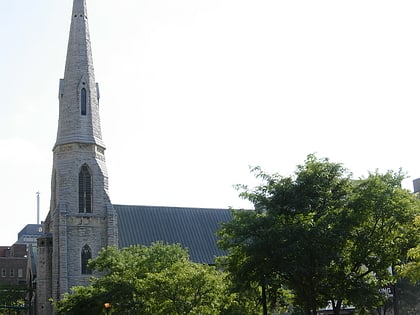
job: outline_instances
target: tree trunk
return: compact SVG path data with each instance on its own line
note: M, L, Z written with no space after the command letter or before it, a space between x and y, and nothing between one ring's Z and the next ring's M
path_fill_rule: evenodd
M317 313L317 308L314 306L310 307L312 306L305 306L304 313L307 315L316 315Z
M336 315L340 315L342 302L343 301L339 300L335 302L333 301L331 301L333 308L333 314Z
M264 282L261 286L262 288L262 301L263 311L263 315L268 315L267 301L266 290L266 286Z
M394 314L392 315L399 315L398 308L397 291L397 284L394 284L393 287L393 308Z
M317 304L315 299L312 299L311 304L311 314L313 315L317 315L317 313L318 309Z

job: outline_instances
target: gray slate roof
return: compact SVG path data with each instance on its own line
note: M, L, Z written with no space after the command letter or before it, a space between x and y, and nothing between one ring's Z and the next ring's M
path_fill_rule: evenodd
M25 235L41 235L44 233L43 230L43 225L41 224L27 224L18 234L18 238L20 238Z
M119 248L137 244L149 246L152 242L162 241L166 243L173 244L179 243L183 247L188 248L190 259L195 262L214 264L214 257L221 256L227 254L216 246L217 238L215 234L220 227L220 223L230 221L232 218L231 210L227 209L197 208L166 207L152 206L142 206L114 205L118 218Z

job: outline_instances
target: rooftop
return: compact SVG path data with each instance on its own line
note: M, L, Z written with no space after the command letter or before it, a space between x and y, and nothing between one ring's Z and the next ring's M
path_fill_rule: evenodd
M230 221L232 217L230 209L198 208L170 207L148 206L114 205L116 211L118 216L119 244L120 248L138 244L149 246L152 242L162 241L169 244L175 244L179 243L183 247L188 249L191 261L210 264L214 264L214 258L218 256L222 256L227 253L217 247L217 238L216 233L219 228L221 223Z

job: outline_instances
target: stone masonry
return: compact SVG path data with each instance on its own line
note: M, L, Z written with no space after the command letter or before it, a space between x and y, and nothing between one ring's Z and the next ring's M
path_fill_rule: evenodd
M103 247L117 245L118 237L116 215L110 200L108 190L108 177L105 159L105 147L102 141L99 114L99 97L98 86L95 81L86 7L86 0L74 0L64 78L60 80L59 91L59 117L57 138L53 151L53 162L50 210L45 222L45 235L38 240L38 260L36 300L36 310L38 315L56 314L50 303L50 299L57 300L73 286L87 284L90 274L83 271L83 257L94 258Z

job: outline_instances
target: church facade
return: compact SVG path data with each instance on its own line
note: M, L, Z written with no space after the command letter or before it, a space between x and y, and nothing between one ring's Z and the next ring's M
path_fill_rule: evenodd
M157 240L169 243L178 243L188 248L192 260L212 264L214 257L224 254L217 248L215 233L221 223L231 219L231 212L226 209L208 209L113 205L110 200L108 188L108 177L105 159L105 146L102 139L99 111L99 87L95 80L87 13L86 0L73 0L71 22L64 76L59 85L59 115L57 136L53 151L50 210L44 223L45 234L37 240L36 289L35 308L38 315L56 314L50 300L58 300L74 286L87 284L92 272L87 266L88 260L94 258L103 247L119 245L121 247L138 244L149 245Z

